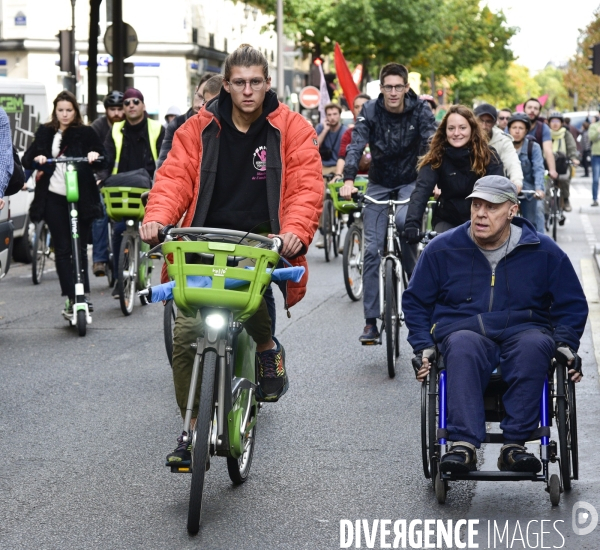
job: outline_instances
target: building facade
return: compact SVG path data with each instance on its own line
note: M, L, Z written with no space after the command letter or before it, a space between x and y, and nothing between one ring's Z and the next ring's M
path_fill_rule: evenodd
M273 18L246 4L226 0L123 0L123 20L134 28L138 42L136 53L125 61L134 65L133 84L144 93L147 110L150 115L161 120L169 107L175 104L183 113L190 107L195 86L201 74L207 71L219 72L228 53L243 43L248 43L262 51L268 59L273 80L276 87L277 38L271 22ZM71 0L0 0L0 77L23 78L43 83L46 87L49 103L64 87L64 79L67 75L59 70L58 31L71 28L72 12ZM76 96L82 105L87 102L87 80L89 15L90 11L89 0L75 0L75 27L76 49L79 53L79 71ZM102 98L109 90L108 64L112 59L106 50L103 39L112 19L112 0L104 0L101 5L98 51L98 97Z

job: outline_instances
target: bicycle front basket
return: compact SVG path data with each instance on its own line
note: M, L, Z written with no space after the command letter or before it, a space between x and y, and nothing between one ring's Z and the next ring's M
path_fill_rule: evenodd
M233 312L236 320L243 322L253 315L260 305L263 295L271 280L269 270L273 269L279 261L279 254L266 249L230 243L199 241L171 241L163 244L163 252L167 266L168 276L176 282L173 291L174 301L183 312L194 315L200 307L216 307L225 308ZM213 284L209 287L190 286L187 279L194 276L209 277ZM254 269L228 266L233 257L244 264L253 265ZM226 288L226 281L244 281L242 285L235 288ZM203 263L195 263L200 254Z
M339 195L339 189L344 185L343 182L336 182L334 183L329 183L328 186L335 209L342 213L349 213L355 211L357 208L357 204L351 200L344 200ZM357 178L354 183L354 185L361 193L365 193L368 181L367 179Z
M105 187L102 189L108 217L114 221L121 221L125 219L142 220L145 214L145 210L141 200L141 195L149 190L148 189L131 187Z

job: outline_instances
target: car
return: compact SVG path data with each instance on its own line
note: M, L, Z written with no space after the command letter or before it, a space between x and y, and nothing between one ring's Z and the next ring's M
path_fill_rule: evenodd
M599 115L598 111L591 110L589 111L585 111L567 112L563 113L563 118L570 118L570 124L576 128L581 132L583 122L587 121L591 123L593 122L592 117L598 117Z
M43 84L24 79L0 78L0 104L6 112L9 118L14 145L21 156L32 143L36 129L42 123L48 121L48 107L46 91ZM35 187L35 177L30 176L26 189L6 198L7 204L5 208L14 228L14 240L11 240L12 248L12 259L17 262L31 263L32 259L31 239L33 235L33 226L29 217L29 207L33 197L33 191Z

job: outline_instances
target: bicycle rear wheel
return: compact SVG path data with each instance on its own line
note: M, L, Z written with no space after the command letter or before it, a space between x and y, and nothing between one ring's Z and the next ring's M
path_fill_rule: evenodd
M322 217L322 227L325 258L326 262L329 262L331 257L333 238L333 204L332 200L328 198L324 202Z
M33 251L32 258L32 280L35 285L40 284L42 280L44 271L46 258L49 257L50 251L50 236L47 224L43 220L36 225L32 246Z
M356 301L360 300L363 290L362 267L363 269L363 235L362 228L357 226L355 222L348 230L346 235L343 256L343 269L344 281L347 292L351 300Z
M559 211L559 205L558 203L559 199L557 195L553 193L551 212L552 236L553 239L556 243L557 239L557 231L560 214Z
M131 235L125 235L124 234L119 257L117 278L120 306L123 313L126 316L130 315L133 310L136 289L137 267L137 259L135 256L135 238Z
M190 534L194 535L198 533L202 506L202 502L207 461L209 456L213 406L213 395L217 355L215 351L206 351L203 360L202 376L198 414L192 441L192 476L187 524L187 529Z
M385 265L385 278L384 317L386 337L387 359L388 374L390 378L394 378L396 374L395 368L396 358L396 342L398 335L397 297L396 294L397 286L393 260L388 260Z
M177 314L177 307L173 299L166 301L163 314L163 327L165 347L170 364L172 367L173 341L173 333L175 325L175 321Z
M340 215L338 211L334 208L332 208L332 221L333 219L332 228L332 239L333 251L334 257L338 257L339 253L339 246L342 228L342 223Z

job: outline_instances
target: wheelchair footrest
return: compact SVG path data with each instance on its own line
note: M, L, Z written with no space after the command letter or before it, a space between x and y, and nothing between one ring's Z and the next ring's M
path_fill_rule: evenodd
M442 480L454 481L461 480L492 481L526 481L524 480L547 482L546 477L542 474L525 473L521 472L495 471L475 471L465 474L461 474L442 472L441 475Z

